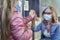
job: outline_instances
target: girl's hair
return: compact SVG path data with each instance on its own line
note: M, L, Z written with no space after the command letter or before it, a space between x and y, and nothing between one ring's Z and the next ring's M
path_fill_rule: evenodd
M42 15L43 17L43 15L48 8L52 11L52 23L57 23L58 21L57 14L55 10L56 9L51 6L49 6L43 10ZM45 22L44 18L43 21L44 22Z

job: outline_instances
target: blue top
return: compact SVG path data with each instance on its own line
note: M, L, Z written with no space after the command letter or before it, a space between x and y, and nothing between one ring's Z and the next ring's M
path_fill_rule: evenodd
M50 39L53 40L60 40L60 24L58 23L54 24L56 25L51 25L50 30L50 37L51 35ZM46 28L46 26L43 22L41 23L36 27L31 29L35 32L36 32L40 30L41 30L42 34ZM48 38L46 37L45 37L46 39Z

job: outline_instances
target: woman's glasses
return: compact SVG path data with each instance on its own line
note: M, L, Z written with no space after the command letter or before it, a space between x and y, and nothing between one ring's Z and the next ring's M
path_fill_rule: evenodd
M44 14L52 14L52 12L44 12Z

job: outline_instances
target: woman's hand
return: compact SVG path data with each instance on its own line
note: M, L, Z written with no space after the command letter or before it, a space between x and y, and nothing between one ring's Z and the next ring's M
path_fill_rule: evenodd
M48 25L46 27L48 33L50 30L50 25Z
M48 33L50 30L51 22L47 22L47 26L46 26Z

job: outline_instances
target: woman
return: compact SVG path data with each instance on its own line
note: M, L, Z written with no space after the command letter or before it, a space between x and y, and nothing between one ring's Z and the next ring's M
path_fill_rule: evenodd
M23 18L22 14L20 14L20 8L19 10L20 7L17 3L13 8L13 13L12 17L10 21L10 26L11 24L10 28L11 32L9 33L11 33L10 38L12 40L29 40L31 38L32 34L32 30L28 28L30 27L27 27L30 25L27 25L28 23L29 22L34 18L35 14L36 13L30 13L34 10L31 10L29 14L31 15L27 16L29 17Z
M41 40L60 40L60 24L56 22L58 21L57 16L57 15L53 7L51 6L47 6L49 7L46 7L42 13L42 16L43 20L42 21L37 27L33 28L32 27L33 32L36 32L41 30Z

